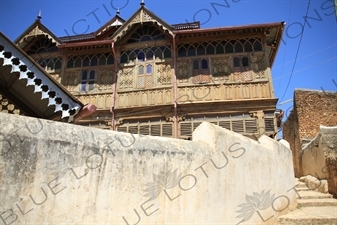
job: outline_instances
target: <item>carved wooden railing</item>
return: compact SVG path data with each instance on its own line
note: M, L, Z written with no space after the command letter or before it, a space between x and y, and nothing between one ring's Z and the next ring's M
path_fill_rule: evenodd
M170 87L164 87L138 90L118 92L116 99L116 103L115 108L120 108L135 107L146 106L157 105L172 104L173 100L173 90L172 86Z
M109 93L102 93L78 95L75 94L76 97L84 104L92 104L96 106L98 110L101 109L109 110L112 104L112 94L111 92Z
M193 86L187 85L178 87L178 103L193 102L215 101L232 100L241 100L263 98L271 98L270 87L267 80L263 81L244 83L230 83L199 85Z

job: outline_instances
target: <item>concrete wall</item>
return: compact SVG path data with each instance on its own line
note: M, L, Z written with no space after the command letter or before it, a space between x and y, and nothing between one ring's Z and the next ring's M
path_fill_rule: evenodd
M27 117L0 113L0 224L163 224L248 224L275 224L278 216L296 208L296 194L294 190L294 177L291 151L283 145L265 136L256 141L208 123L204 123L197 128L193 135L193 142L175 139L135 135L48 121Z
M328 191L335 196L337 196L337 127L325 127L321 126L320 131L316 137L302 150L302 157L303 175L311 175L319 179L323 179L328 181Z
M297 177L303 176L302 168L301 161L302 163L301 154L302 144L304 144L306 139L313 139L319 131L320 125L327 126L337 126L337 92L329 92L314 90L296 89L294 93L294 103L292 111L283 125L283 138L288 141L293 152L295 175Z

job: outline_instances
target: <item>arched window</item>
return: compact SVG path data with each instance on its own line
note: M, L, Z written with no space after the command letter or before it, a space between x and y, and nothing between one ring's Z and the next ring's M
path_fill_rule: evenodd
M35 42L30 48L27 52L27 54L33 54L49 52L57 51L59 49L56 47L56 43L53 42L52 39L49 39L48 36L40 36L36 37L38 38Z
M132 43L149 41L153 41L163 39L165 39L165 37L161 30L157 29L159 28L151 24L144 24L138 28L131 36L127 41L127 43Z
M213 46L210 44L208 44L206 48L206 54L214 54L215 53L214 46Z
M205 59L204 58L201 62L201 69L208 69L208 61Z
M224 53L224 49L221 43L218 43L216 46L216 54L223 54Z
M245 67L249 67L249 62L247 57L243 57L242 60L242 66Z
M232 43L228 42L227 42L225 46L225 52L228 53L233 53L234 51L233 52L233 47Z
M143 52L141 51L140 51L137 56L139 62L141 62L145 60L145 56Z
M260 41L258 40L257 39L254 43L254 51L262 51L262 45Z
M114 58L112 54L106 54L108 53L105 54L107 58L107 65L115 64L114 63Z
M153 59L153 53L150 49L146 54L146 61L154 60Z
M98 64L101 65L106 65L106 59L105 55L98 55L99 59L99 60Z
M240 58L236 57L235 57L233 61L234 63L234 67L241 67L240 60Z
M75 61L75 66L73 67L81 67L82 63L82 61L80 57L77 57Z
M48 71L54 70L58 70L62 68L61 67L62 62L61 64L62 58L60 57L55 57L57 58L53 58L49 59L51 58L41 59L37 60L37 63L44 69Z
M234 47L235 49L236 54L238 52L243 52L243 47L241 43L240 42L236 42Z
M146 65L146 74L152 74L152 66L153 65L150 64Z
M88 66L89 66L89 56L85 56L87 57L84 57L82 64L83 67Z
M70 58L67 63L67 68L73 68L74 66L74 59L72 58Z
M199 45L197 49L197 55L205 55L205 47L201 45Z
M98 60L97 56L92 56L91 60L90 61L90 66L97 66L98 62Z
M194 47L195 46L190 45L192 46L189 46L188 51L188 56L195 56L196 55L196 51Z
M54 59L54 65L55 65L54 69L56 70L61 69L62 61L61 63L61 58L56 58L58 59Z
M67 68L81 67L96 66L109 65L114 63L114 58L112 54L113 53L105 53L103 54L94 54L75 56L70 56L67 62Z
M252 44L248 41L246 41L244 45L244 51L247 52L252 52L253 51Z

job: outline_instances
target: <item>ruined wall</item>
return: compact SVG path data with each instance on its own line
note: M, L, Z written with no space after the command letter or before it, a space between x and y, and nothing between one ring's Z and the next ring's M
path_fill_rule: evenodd
M299 127L299 134L300 138L314 138L319 131L319 125L328 126L333 126L337 125L337 92L327 92L311 90L303 90L300 89L296 90L295 89L294 98L297 110Z
M303 175L301 161L302 163L301 154L302 144L304 143L304 139L313 139L319 131L320 125L327 126L337 126L337 92L329 92L313 90L296 89L294 93L294 100L293 111L292 111L283 125L283 138L288 141L291 147L293 154L295 174L296 177L300 177Z
M211 124L204 122L194 132L192 141L146 136L134 135L14 115L0 113L0 224L158 224L238 224L275 224L278 216L296 208L296 194L294 190L294 177L291 151L283 145L265 136L256 141Z
M327 180L328 184L328 191L336 197L337 195L337 127L325 127L321 126L318 134L302 151L302 155L303 175L311 175L321 180Z
M296 107L294 107L292 112L290 114L287 119L283 124L283 137L285 140L289 142L290 148L292 152L293 164L294 169L295 177L301 177L302 173L301 171L302 167L301 162L301 155L299 149L301 149L301 143L299 133L298 134L299 127L297 114Z

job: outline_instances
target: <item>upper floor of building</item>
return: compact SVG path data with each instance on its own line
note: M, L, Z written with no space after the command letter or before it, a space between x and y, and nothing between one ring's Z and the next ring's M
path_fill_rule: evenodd
M273 64L282 36L284 26L283 22L250 25L230 27L208 28L201 28L199 22L172 24L167 23L148 9L144 3L139 8L129 19L125 20L118 13L104 25L94 32L85 34L62 37L58 37L42 24L40 17L18 37L15 43L34 59L43 68L72 93L78 96L99 95L113 92L113 86L116 85L115 94L122 97L134 93L141 93L149 91L163 91L158 95L169 95L166 99L173 99L173 88L176 84L180 96L191 93L202 96L210 89L214 92L228 93L229 97L215 96L209 101L235 99L268 98L274 98L270 69ZM124 101L116 104L116 107L128 107L132 105L123 105ZM233 94L236 88L238 93ZM201 98L196 97L196 101Z

